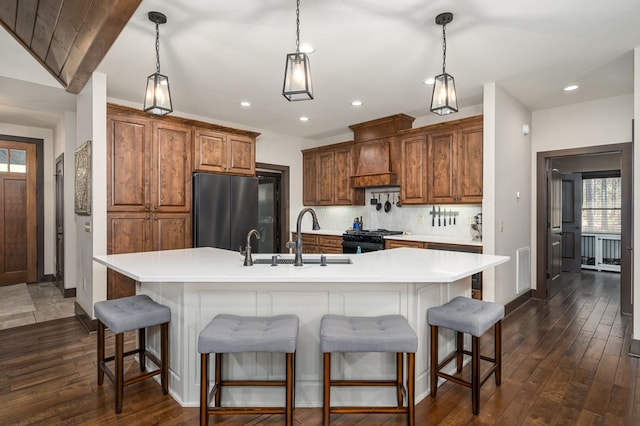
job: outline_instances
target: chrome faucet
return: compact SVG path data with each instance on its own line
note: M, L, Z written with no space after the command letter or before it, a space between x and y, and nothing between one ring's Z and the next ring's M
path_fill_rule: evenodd
M315 211L311 208L304 208L299 214L297 219L296 230L296 238L295 242L289 241L286 246L289 248L294 248L295 250L294 266L303 266L302 253L303 246L301 234L301 223L303 215L308 212L312 214L313 223L312 230L319 230L320 228Z
M245 255L244 262L244 266L253 266L253 260L251 254L251 235L255 235L257 239L261 239L260 233L255 229L251 229L248 233L247 235L246 246L245 250L240 252Z

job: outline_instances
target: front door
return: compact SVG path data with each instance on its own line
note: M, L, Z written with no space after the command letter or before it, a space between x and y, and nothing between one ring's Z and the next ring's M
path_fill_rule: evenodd
M0 285L8 285L20 283L37 281L37 237L36 214L36 148L34 144L0 140Z
M559 171L555 168L548 171L547 178L548 191L547 234L547 260L546 273L547 281L546 285L547 291L547 297L551 298L560 290L562 262L562 177Z
M581 236L582 214L582 175L578 173L562 175L562 272L580 272L582 263L581 256Z

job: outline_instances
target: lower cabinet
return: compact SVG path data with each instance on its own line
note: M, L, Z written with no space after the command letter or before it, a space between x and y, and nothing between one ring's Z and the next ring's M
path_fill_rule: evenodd
M328 235L304 233L301 233L303 248L303 254L342 254L342 236ZM296 234L292 232L292 237L295 241Z
M192 246L192 240L191 213L132 213L119 212L107 214L107 254L117 254L150 251L188 248ZM107 299L111 299L135 295L135 281L110 269L107 272Z

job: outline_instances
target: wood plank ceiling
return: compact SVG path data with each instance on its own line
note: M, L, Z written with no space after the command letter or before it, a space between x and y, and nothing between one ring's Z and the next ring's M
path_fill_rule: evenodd
M0 24L10 33L65 87L66 91L76 94L80 92L142 0L0 0Z

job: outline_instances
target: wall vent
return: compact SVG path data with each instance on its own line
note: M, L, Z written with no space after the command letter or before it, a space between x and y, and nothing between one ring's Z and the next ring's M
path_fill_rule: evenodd
M524 247L517 250L516 260L517 264L516 266L517 270L517 284L517 294L519 294L523 291L529 289L531 286L530 282L531 278L530 257L530 247Z

